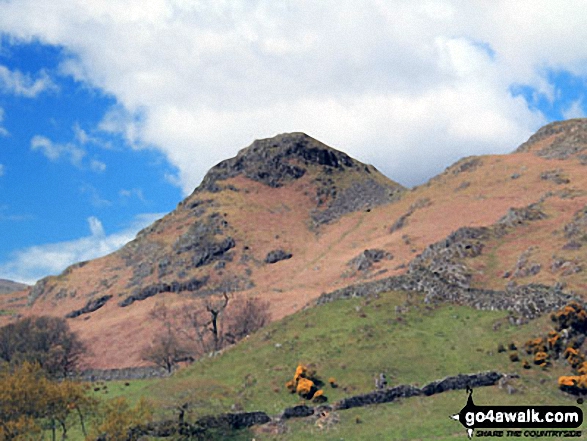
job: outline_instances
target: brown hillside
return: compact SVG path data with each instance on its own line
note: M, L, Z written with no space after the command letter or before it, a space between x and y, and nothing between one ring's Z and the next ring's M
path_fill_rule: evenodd
M6 294L27 289L28 285L4 279L0 279L0 294Z
M441 240L460 227L478 227L510 224L514 226L484 238L479 256L461 259L472 286L499 289L509 284L564 283L567 289L581 293L586 284L584 269L587 232L587 178L583 151L587 146L587 122L581 119L547 125L512 154L465 158L425 184L409 191L386 178L374 169L303 134L290 134L259 141L211 169L199 187L172 212L138 234L136 239L109 256L72 266L59 276L43 279L25 293L14 294L11 309L20 303L22 314L76 315L69 322L94 351L85 361L93 367L121 367L143 364L138 354L156 330L147 314L157 302L175 303L229 291L242 295L260 296L270 300L274 319L290 314L325 292L363 281L403 274L411 261L431 244ZM509 209L532 206L524 215L537 218L528 221ZM103 303L95 312L85 312Z

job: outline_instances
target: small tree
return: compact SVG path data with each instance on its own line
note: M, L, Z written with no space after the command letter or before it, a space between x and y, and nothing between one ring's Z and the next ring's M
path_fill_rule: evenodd
M226 313L228 322L226 340L230 343L234 343L242 339L263 327L270 322L270 314L269 309L270 305L268 301L263 301L257 297L244 299L240 298L232 303Z
M55 440L57 427L61 429L61 438L66 439L68 430L72 423L71 415L75 415L79 418L84 434L86 416L94 413L98 402L91 396L83 385L66 379L62 381L51 380L47 375L38 365L25 362L20 365L7 368L0 371L0 439L5 440L37 438L42 429L41 423L49 423L52 434L52 440Z
M180 341L172 330L168 329L161 335L155 336L151 345L142 350L141 356L143 360L149 361L163 368L170 374L180 361L185 361L191 358L191 351Z
M212 335L214 352L220 350L223 346L224 340L224 336L219 325L219 320L220 316L224 311L228 305L229 299L228 295L224 293L222 298L218 301L214 301L210 299L206 299L204 306L209 315L208 330Z
M28 317L0 328L0 359L11 365L19 365L25 362L36 363L52 377L65 377L76 368L85 348L75 333L71 331L65 319L57 317L40 316L38 317Z
M225 292L221 297L206 299L202 302L193 302L191 307L185 305L172 309L162 304L156 305L150 313L151 317L160 323L162 331L155 336L150 346L144 349L142 353L142 358L163 367L170 373L178 361L191 360L211 352L220 350L228 344L232 344L238 341L267 324L270 320L269 303L256 298L240 299L234 300Z
M96 419L96 423L92 433L92 439L98 439L104 441L112 441L125 440L129 439L129 431L134 427L148 423L152 420L153 410L151 405L142 397L133 408L124 397L118 397L103 403Z

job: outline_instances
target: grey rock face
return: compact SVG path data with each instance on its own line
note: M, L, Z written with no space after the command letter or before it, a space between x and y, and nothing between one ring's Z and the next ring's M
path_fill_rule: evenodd
M273 250L269 252L264 260L266 264L273 264L283 260L291 259L290 258L294 256L290 253L280 249L276 250Z
M554 137L552 144L542 148L536 152L536 155L548 159L555 159L564 160L578 155L587 149L587 119L574 119L572 120L551 123L541 128L516 150L516 152L526 152L535 144L549 137Z
M564 177L561 170L550 170L541 173L540 177L542 180L551 181L558 185L567 184L571 182L568 178Z
M313 220L316 225L329 223L345 214L387 203L396 199L406 189L400 185L392 183L386 184L374 177L375 169L351 158L344 153L325 145L303 133L281 134L273 138L258 140L238 153L236 157L221 162L209 171L196 192L206 191L217 192L226 188L221 181L241 175L271 187L279 187L305 176L311 166L320 172L316 179L317 191L317 208L312 215ZM343 188L338 188L336 176L350 170L364 174L364 179L353 182Z
M389 253L384 250L378 249L366 249L356 257L352 259L346 264L356 271L366 271L370 269L373 265L373 264L381 261L385 259L389 260L393 259L393 255Z
M112 295L106 295L100 297L96 299L93 299L87 302L85 306L80 309L72 311L66 315L66 318L74 318L84 314L90 313L95 311L99 309L105 305L112 297Z
M351 186L338 193L335 198L325 210L315 210L312 214L312 218L317 225L327 224L337 219L346 214L374 207L392 202L398 199L403 190L396 188L390 188L390 186L383 185L373 179L368 179L358 182L353 182Z
M194 278L188 281L182 282L175 281L170 283L161 283L147 286L137 290L132 294L119 303L119 306L124 307L128 306L137 301L143 300L161 293L168 292L174 292L176 293L186 291L196 291L203 287L207 282L209 278L205 277L201 279Z
M477 309L488 310L507 310L526 318L532 318L560 308L577 297L564 293L559 285L552 287L536 284L531 284L518 286L514 284L502 291L479 289L470 287L471 274L469 269L461 262L461 258L473 258L481 254L483 249L483 241L492 237L506 234L521 223L542 219L543 215L536 207L531 206L521 209L510 209L507 215L496 224L490 227L463 227L452 233L444 239L428 246L423 252L411 261L406 274L370 282L353 285L322 295L317 299L317 305L342 298L360 297L377 294L381 292L397 290L424 292L426 303L435 303L448 302L469 305ZM540 267L531 270L539 271Z
M250 146L240 151L236 157L221 162L208 172L198 190L217 191L221 188L219 182L242 174L248 178L262 183L271 187L279 187L288 182L299 179L306 173L308 164L314 164L336 169L341 169L358 165L355 161L344 153L331 148L302 133L292 133L277 136L273 138L257 140Z
M464 158L452 166L451 165L451 170L453 175L457 175L466 172L471 172L483 164L481 158L475 157L470 157L468 158Z
M544 219L547 217L539 208L539 206L535 204L532 204L526 207L514 208L510 208L506 214L498 221L498 225L506 227L514 227L526 224L527 222L539 220Z
M564 237L570 241L562 248L567 249L577 249L582 247L583 243L587 242L587 205L574 214L572 221L564 226Z

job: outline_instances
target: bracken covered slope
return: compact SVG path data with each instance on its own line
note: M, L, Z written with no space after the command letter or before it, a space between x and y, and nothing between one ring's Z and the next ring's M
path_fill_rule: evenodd
M384 177L374 167L364 164L301 133L279 135L275 138L260 140L212 168L199 187L172 212L138 234L136 239L109 256L72 266L59 276L44 278L32 288L2 299L11 304L1 308L25 314L47 313L70 317L70 324L93 349L85 362L94 367L122 367L142 364L138 353L155 333L148 313L157 302L175 303L229 291L239 295L260 296L270 301L274 319L298 310L323 294L350 285L425 271L462 289L493 289L525 296L524 286L538 283L568 294L582 295L587 284L584 268L587 261L587 120L572 120L543 127L512 154L464 158L422 186L408 190Z

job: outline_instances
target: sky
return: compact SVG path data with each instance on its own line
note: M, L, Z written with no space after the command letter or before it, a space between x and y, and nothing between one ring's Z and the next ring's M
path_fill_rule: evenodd
M32 283L45 276L59 273L70 264L111 253L133 238L138 231L171 210L197 186L209 168L256 140L291 131L302 131L377 168L392 179L408 186L420 185L463 156L510 153L540 127L551 121L584 116L587 72L587 2L439 0L288 1L224 0L0 0L0 278Z

